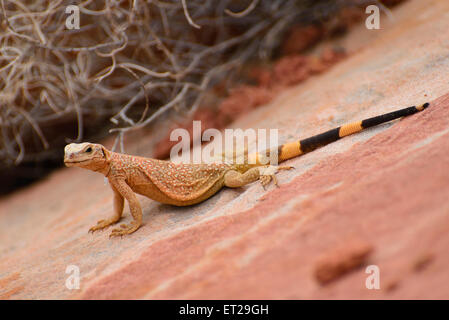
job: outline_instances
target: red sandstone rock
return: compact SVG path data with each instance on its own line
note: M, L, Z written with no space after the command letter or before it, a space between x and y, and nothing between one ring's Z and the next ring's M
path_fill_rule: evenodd
M352 240L333 248L322 256L316 264L315 271L315 276L318 282L323 285L335 280L342 276L359 267L365 263L372 252L373 248L370 244L359 240Z

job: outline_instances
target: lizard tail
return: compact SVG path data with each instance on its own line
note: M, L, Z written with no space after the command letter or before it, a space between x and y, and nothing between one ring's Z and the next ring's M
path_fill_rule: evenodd
M341 138L361 131L364 129L384 123L402 117L412 115L425 109L429 106L429 102L417 107L414 106L402 109L360 121L344 125L314 136L305 139L284 144L278 147L278 161L281 162L312 151L320 147L335 141Z

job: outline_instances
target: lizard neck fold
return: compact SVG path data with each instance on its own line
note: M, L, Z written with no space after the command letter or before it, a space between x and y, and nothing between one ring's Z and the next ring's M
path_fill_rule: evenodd
M111 170L111 153L113 152L109 152L106 158L100 163L96 163L94 167L90 169L93 171L96 172L103 174L107 178Z
M116 154L104 148L103 151L105 158L103 162L97 168L93 169L93 171L98 172L102 174L107 178L111 170L111 159L115 157L117 155Z
M92 169L92 171L97 172L103 174L107 178L110 172L111 167L110 167L109 163L105 163L103 166L99 166L95 168Z
M108 176L111 170L111 168L108 162L105 167L98 170L95 172L99 172L102 173L105 177L109 177Z

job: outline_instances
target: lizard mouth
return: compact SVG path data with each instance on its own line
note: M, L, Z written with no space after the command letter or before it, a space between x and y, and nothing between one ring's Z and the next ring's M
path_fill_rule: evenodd
M64 162L66 165L69 164L74 164L86 162L91 160L92 159L88 159L86 160L76 161L72 161L64 160Z

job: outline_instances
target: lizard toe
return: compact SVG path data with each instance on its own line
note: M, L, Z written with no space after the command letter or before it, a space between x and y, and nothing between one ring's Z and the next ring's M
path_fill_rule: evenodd
M139 228L139 225L137 224L132 223L129 225L123 224L120 226L121 228L114 229L111 231L110 238L112 237L121 236L133 233L134 232Z
M288 170L295 169L295 167L291 166L280 166L276 168L279 170Z
M93 233L98 230L101 230L117 222L117 221L113 219L109 220L108 220L102 219L104 220L99 220L96 225L90 228L88 232L91 233Z
M264 175L260 177L260 181L263 187L264 187L269 184L272 178L272 176L270 175Z

